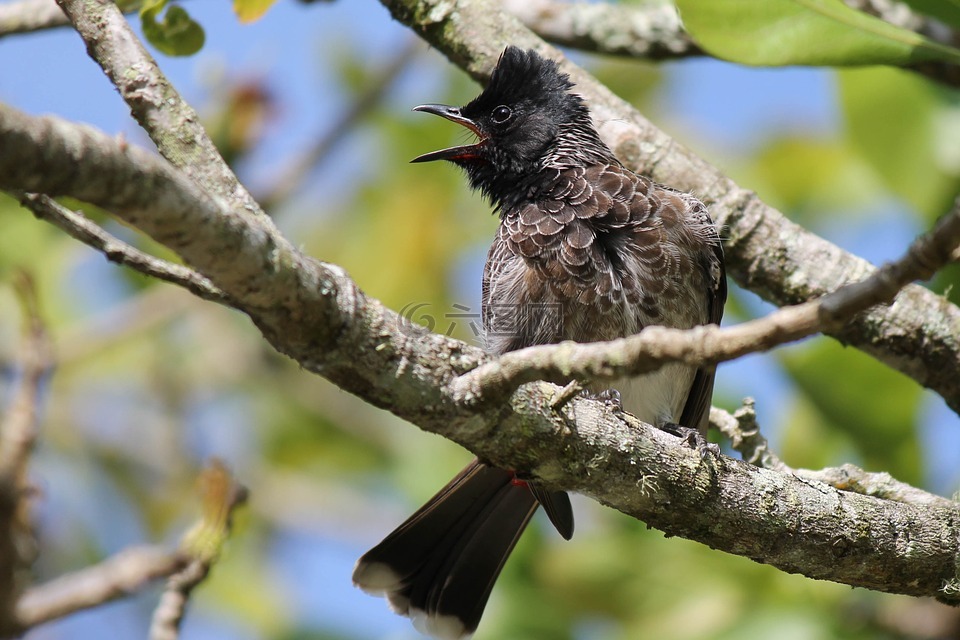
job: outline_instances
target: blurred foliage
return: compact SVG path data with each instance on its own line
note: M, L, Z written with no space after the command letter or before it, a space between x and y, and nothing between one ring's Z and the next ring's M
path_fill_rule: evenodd
M948 210L960 186L960 105L957 101L957 94L938 88L914 74L887 68L856 70L838 73L840 103L850 143L876 172L893 194L904 199L912 208L923 214L927 222L931 222Z
M960 27L960 3L956 0L904 0L904 4L910 7L919 13L931 16L945 23L954 27Z
M217 621L220 637L298 640L369 637L360 612L349 629L334 614L353 592L345 569L330 559L373 543L459 470L470 455L439 437L427 435L335 388L273 352L244 316L121 269L0 197L0 396L6 400L19 336L18 315L8 284L12 268L27 268L34 276L59 349L59 367L47 390L42 438L35 460L42 553L34 572L42 581L146 539L175 543L195 519L194 481L206 457L222 456L252 495L209 581L198 590L188 617ZM577 499L577 537L565 544L538 517L504 570L476 639L730 639L866 640L958 637L958 616L940 605L809 580L662 534L586 499ZM271 212L294 243L313 256L344 266L366 292L398 310L418 305L415 319L475 343L468 315L477 313L480 266L497 221L453 167L408 164L412 156L461 141L462 132L448 123L409 111L410 99L391 93L363 113L355 130L318 162L295 196ZM753 149L729 153L742 182L797 221L816 229L829 217L848 216L869 223L872 210L894 199L922 229L945 210L958 191L957 96L904 73L871 69L837 73L838 132L806 136L793 132L772 134ZM775 408L778 424L763 425L788 464L813 468L851 461L923 486L930 483L921 446L925 394L916 384L858 352L821 337L776 353L769 360L791 384L787 400ZM207 123L228 160L239 166L269 142L295 105L283 104L267 80L245 77L212 89ZM335 75L338 109L352 109L380 61L345 34L322 47L317 63ZM599 78L643 110L654 110L669 68L621 61L586 59ZM464 75L435 57L416 61L417 102L464 103L478 90ZM173 260L169 252L93 209L86 213L137 247ZM756 314L757 302L734 288L729 315L745 319ZM326 550L322 562L305 564L300 547ZM384 602L370 605L388 616Z

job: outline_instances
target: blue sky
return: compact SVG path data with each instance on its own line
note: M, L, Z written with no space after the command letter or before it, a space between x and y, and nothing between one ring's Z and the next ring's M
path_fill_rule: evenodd
M283 118L241 173L254 185L277 168L276 161L317 137L345 104L326 60L345 44L372 66L378 66L407 42L411 35L376 2L358 0L305 6L281 0L262 20L246 27L237 23L226 2L192 2L185 6L207 30L207 44L198 56L180 60L157 55L162 69L191 103L208 104L209 79L219 75L268 77L284 110ZM816 135L838 130L832 74L814 69L755 70L709 60L666 64L669 73L656 110L666 115L660 125L721 164L747 152L769 133L786 129ZM67 28L50 32L0 39L0 100L31 114L52 113L115 133L124 132L132 142L149 144L129 116L128 109L97 66L87 56L80 39ZM280 535L271 550L281 574L299 587L290 595L289 606L320 628L353 632L361 637L402 639L417 637L406 621L390 613L382 600L371 598L349 586L353 563L369 542L294 533ZM757 355L721 367L718 388L730 397L755 396L764 428L774 441L789 391L782 374L769 356ZM895 256L918 229L905 227L894 205L876 215L886 222L867 235L859 222L839 222L821 231L840 245L875 262ZM90 612L38 630L27 638L101 638L106 628L128 630L135 637L148 597ZM957 486L956 451L960 451L957 417L931 396L924 435L930 457L933 486ZM431 100L440 91L442 56L425 48L414 72L405 74L388 99L400 109ZM197 415L205 449L228 456L229 440L214 426L227 415L232 425L242 421L243 408L228 404ZM342 161L325 168L311 189L321 192L343 179L343 172L360 161L365 142L357 135L339 150ZM227 626L226 620L207 614L188 617L187 638L255 638L247 631ZM465 267L457 273L468 299L475 299L481 250L464 258ZM136 522L111 522L109 528L121 539L135 539L143 534ZM47 481L69 483L71 468L63 461L50 461L46 468L62 470ZM89 283L113 266L90 266Z

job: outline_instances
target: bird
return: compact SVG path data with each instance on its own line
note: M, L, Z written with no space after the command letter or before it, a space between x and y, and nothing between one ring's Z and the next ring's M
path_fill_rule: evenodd
M476 135L474 142L420 155L411 162L449 161L464 171L472 189L484 194L500 221L483 270L481 315L485 349L494 356L525 347L566 341L591 342L627 337L651 325L681 328L720 323L727 291L720 235L706 208L695 196L654 182L626 168L599 136L586 103L558 63L535 52L510 45L503 50L484 90L462 108L430 103L413 108L457 123ZM567 492L546 489L533 478L475 459L413 515L357 561L353 583L370 594L385 595L392 610L409 617L421 633L445 640L470 637L477 628L496 579L524 529L540 505L563 539L573 537L573 514ZM706 428L715 375L713 368L670 363L655 372L587 389L645 422L660 427L704 451Z

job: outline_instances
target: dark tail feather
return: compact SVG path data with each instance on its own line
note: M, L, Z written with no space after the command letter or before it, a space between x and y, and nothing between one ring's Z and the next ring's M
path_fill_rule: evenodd
M359 559L353 575L354 584L368 592L386 596L392 608L400 614L409 616L419 630L439 638L462 638L476 629L493 586L506 560L538 506L532 487L524 482L517 482L512 472L483 464L475 460L420 509L375 547ZM565 504L569 512L569 501L561 491L546 494L553 503ZM567 518L572 533L572 512Z
M563 491L549 491L545 490L535 483L529 483L530 489L539 502L543 507L551 522L563 538L570 541L574 531L574 521L571 503L568 494Z

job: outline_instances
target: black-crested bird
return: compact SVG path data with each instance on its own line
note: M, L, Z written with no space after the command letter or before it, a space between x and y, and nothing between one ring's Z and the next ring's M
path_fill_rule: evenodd
M624 337L653 324L681 328L720 322L726 295L723 256L717 232L704 206L695 197L655 183L626 169L599 137L583 99L569 90L574 86L553 60L510 46L502 54L485 90L463 108L431 104L415 107L463 125L477 136L477 142L421 155L414 162L448 160L465 170L471 186L486 195L501 218L499 228L488 254L482 282L482 315L486 348L496 355L528 346L570 340L589 342ZM365 591L385 595L394 611L409 616L420 631L444 639L466 637L476 629L496 578L534 512L541 504L563 538L572 537L574 520L566 492L549 491L508 471L475 460L426 504L359 560L352 579ZM649 375L613 382L623 408L641 419L703 446L714 377L713 370L672 363Z

